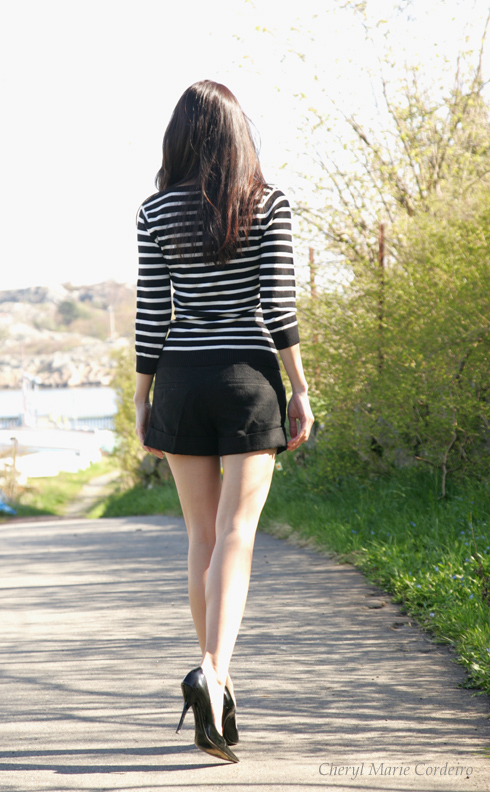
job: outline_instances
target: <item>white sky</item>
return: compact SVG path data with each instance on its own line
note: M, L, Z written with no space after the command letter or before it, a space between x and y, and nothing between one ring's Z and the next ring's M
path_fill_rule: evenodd
M370 113L371 101L366 67L374 63L372 47L365 44L362 27L351 11L341 11L342 0L208 0L204 3L155 0L17 0L0 5L0 61L2 68L1 181L0 290L69 281L75 284L93 283L108 279L132 283L136 281L135 215L140 202L154 191L154 177L160 165L161 140L172 109L186 86L199 79L213 79L229 85L260 132L262 165L266 178L288 192L298 182L293 170L305 148L305 140L297 131L307 106L321 106L327 94L340 98L348 112ZM389 20L378 28L378 37L385 32L398 58L420 58L428 72L437 68L438 52L455 52L467 30L468 19L479 19L488 11L488 0L413 0L410 10L412 21L393 19L393 0L367 0L372 18Z

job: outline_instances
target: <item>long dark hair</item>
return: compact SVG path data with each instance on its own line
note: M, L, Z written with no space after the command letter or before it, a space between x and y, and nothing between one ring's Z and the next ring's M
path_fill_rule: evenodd
M198 243L198 232L202 231L202 245L205 262L227 263L247 240L257 202L266 185L260 166L249 123L236 98L226 86L209 80L204 80L191 85L180 98L174 110L164 136L162 165L156 177L157 190L161 191L178 184L193 183L200 191L200 198L191 241L195 249ZM190 202L186 208L190 214Z

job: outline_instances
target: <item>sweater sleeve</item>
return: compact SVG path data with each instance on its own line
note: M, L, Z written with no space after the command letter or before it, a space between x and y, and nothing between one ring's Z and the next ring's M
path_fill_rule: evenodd
M170 322L172 310L171 291L169 271L160 247L151 234L148 225L148 221L142 206L138 214L137 226L139 262L137 289L137 304L135 330L136 354L136 372L154 375L158 360L164 344Z
M260 285L260 299L265 323L278 350L292 346L300 342L296 316L296 295L292 237L291 214L289 202L282 192L276 189L269 198L264 208L263 229L261 248L259 277Z

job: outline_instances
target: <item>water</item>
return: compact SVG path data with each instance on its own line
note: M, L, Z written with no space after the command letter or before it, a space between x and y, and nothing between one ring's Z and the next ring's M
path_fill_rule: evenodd
M27 412L31 415L40 418L50 418L57 421L64 418L70 421L85 419L85 423L103 418L112 418L117 411L116 396L115 391L109 387L87 386L89 387L55 388L47 388L28 390L26 394ZM0 419L13 418L20 418L24 410L24 399L22 389L0 390Z

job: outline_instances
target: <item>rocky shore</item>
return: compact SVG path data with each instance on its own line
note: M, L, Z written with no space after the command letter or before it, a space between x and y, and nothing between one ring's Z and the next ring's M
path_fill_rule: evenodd
M114 353L117 349L132 344L134 305L134 287L111 282L88 286L76 287L68 286L44 287L0 292L0 389L21 388L23 378L34 379L40 386L67 387L86 385L110 385L115 364Z

